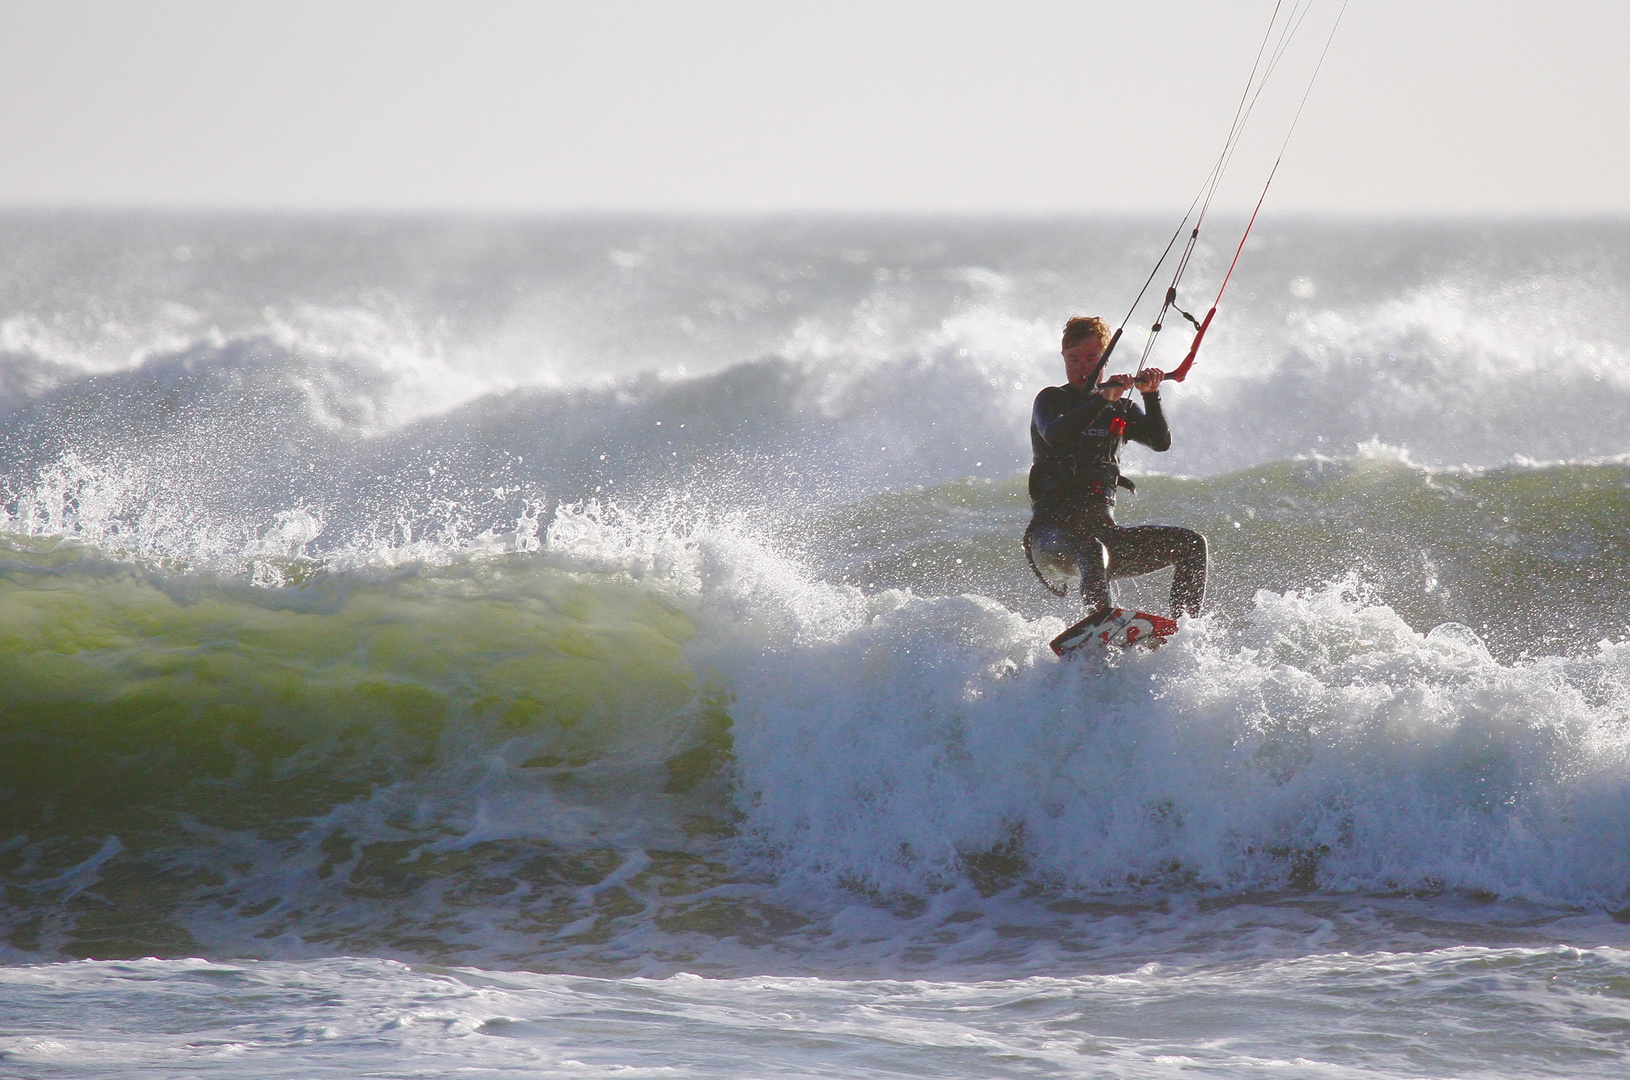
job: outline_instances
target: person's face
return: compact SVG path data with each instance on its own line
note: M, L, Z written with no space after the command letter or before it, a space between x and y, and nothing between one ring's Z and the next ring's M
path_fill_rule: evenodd
M1062 353L1065 363L1067 379L1069 383L1079 389L1086 388L1088 380L1092 377L1102 356L1104 344L1095 337L1090 337L1063 349Z

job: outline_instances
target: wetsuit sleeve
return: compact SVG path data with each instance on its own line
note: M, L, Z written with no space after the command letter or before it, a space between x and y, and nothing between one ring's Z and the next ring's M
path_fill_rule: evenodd
M1125 436L1129 441L1137 441L1158 452L1167 451L1171 444L1170 430L1164 415L1158 394L1143 393L1144 412L1133 406L1129 411L1136 414L1128 420Z
M1081 433L1096 420L1109 405L1108 401L1099 394L1092 394L1085 403L1071 407L1072 401L1056 388L1048 388L1038 394L1033 410L1032 425L1042 441L1052 447Z

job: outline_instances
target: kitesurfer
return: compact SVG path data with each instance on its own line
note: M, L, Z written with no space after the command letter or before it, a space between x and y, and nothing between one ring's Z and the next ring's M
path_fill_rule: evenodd
M1133 483L1119 474L1119 453L1123 442L1134 441L1162 453L1172 442L1157 390L1164 374L1153 368L1096 382L1113 332L1098 317L1075 317L1068 320L1061 340L1067 383L1042 389L1035 399L1030 430L1034 458L1028 485L1034 515L1024 538L1034 566L1038 560L1072 567L1080 574L1082 602L1094 615L1112 607L1109 581L1143 575L1170 566L1175 567L1171 595L1172 617L1199 614L1204 596L1207 562L1206 539L1195 530L1169 525L1119 526L1112 520L1116 487L1135 490ZM1142 393L1143 409L1123 396L1134 385Z

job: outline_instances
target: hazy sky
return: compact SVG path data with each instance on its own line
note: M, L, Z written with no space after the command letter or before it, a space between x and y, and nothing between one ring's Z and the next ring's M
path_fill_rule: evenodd
M513 2L142 0L97 3L0 1L0 205L93 205L157 207L740 210L1165 211L1188 203L1221 143L1273 0L958 2L720 0ZM1630 213L1630 3L1625 0L1352 0L1271 197L1276 210ZM1234 207L1253 199L1341 0L1318 0L1258 112L1223 199Z

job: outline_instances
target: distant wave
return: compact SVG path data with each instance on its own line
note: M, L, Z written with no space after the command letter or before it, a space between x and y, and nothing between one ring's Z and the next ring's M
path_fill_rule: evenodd
M38 357L10 354L1 362L3 483L11 516L49 534L81 533L94 542L208 561L299 534L288 553L322 555L437 535L467 537L512 530L528 508L595 498L632 504L681 497L724 509L832 505L964 476L1013 477L1027 467L1026 414L1038 378L948 341L931 351L857 363L768 357L697 376L645 375L595 386L519 388L477 395L434 414L400 414L403 373L363 357L313 354L263 336L201 342L125 369L69 376ZM1445 351L1426 326L1311 328L1305 342L1264 370L1176 387L1166 394L1177 448L1160 457L1134 447L1126 455L1129 469L1209 475L1310 453L1341 459L1382 444L1424 465L1498 466L1519 459L1592 462L1628 452L1621 433L1630 429L1630 380L1582 353L1545 371L1545 391L1565 406L1539 406L1540 368L1470 344Z

